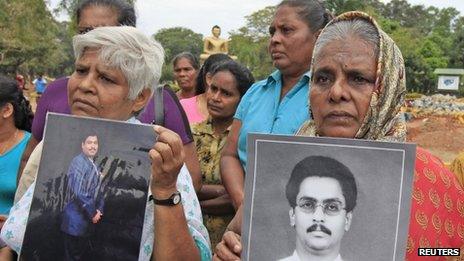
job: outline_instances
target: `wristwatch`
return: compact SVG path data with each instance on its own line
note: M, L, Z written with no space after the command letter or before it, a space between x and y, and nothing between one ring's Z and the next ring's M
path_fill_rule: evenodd
M180 203L181 201L181 195L179 191L177 191L171 195L168 199L157 199L150 195L149 200L153 200L155 205L170 206L174 206Z

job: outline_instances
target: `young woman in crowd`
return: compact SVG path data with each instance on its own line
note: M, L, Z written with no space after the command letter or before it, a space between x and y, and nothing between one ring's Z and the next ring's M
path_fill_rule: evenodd
M22 155L31 136L30 132L31 128L33 115L30 104L23 95L22 89L18 88L17 82L4 76L0 75L0 180L0 230L1 230L12 206L17 185L18 173L20 169L20 162ZM10 253L0 250L0 259L5 258ZM4 242L0 240L0 248Z
M236 62L231 60L223 62L217 63L210 72L210 84L205 93L208 111L210 116L205 121L193 125L192 129L200 162L203 178L203 184L202 189L199 194L200 204L202 208L204 222L209 232L211 241L213 245L219 242L226 227L233 216L234 211L229 197L222 184L219 169L219 165L220 155L223 148L233 120L233 116L242 97L254 81L250 71Z
M224 54L212 54L207 58L202 66L199 71L196 81L196 92L194 97L184 99L180 100L180 102L185 111L190 124L198 123L204 121L208 116L208 111L206 105L206 96L205 92L207 89L211 80L211 71L215 64L227 60L232 60L228 55Z
M16 81L0 75L0 166L1 179L0 186L0 215L7 215L13 203L14 195L16 188L21 157L31 136L30 132L33 118L33 113L30 104L23 95L22 90L18 88Z

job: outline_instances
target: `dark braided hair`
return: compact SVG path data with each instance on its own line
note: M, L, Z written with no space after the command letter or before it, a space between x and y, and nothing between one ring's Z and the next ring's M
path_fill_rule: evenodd
M33 117L33 113L29 102L24 96L22 90L19 89L16 81L8 78L0 74L0 107L2 107L9 103L13 105L13 115L14 121L16 128L30 132L32 124Z

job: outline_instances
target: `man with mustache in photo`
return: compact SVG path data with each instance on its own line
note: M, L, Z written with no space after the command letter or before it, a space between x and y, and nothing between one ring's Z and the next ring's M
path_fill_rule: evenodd
M298 162L292 171L290 178L286 186L286 196L291 207L289 211L290 225L296 229L296 248L292 255L280 260L285 261L314 260L341 261L340 248L342 238L349 229L352 221L352 211L356 205L357 193L356 182L352 173L345 165L334 159L323 156L309 156Z
M103 198L99 195L100 179L101 175L94 161L96 155L98 151L98 137L93 134L91 135L85 135L82 141L82 152L71 161L67 174L67 183L65 199L65 206L62 214L61 231L63 232L64 240L65 260L86 260L85 255L90 253L90 239L93 229L93 224L97 224L101 219L103 215Z

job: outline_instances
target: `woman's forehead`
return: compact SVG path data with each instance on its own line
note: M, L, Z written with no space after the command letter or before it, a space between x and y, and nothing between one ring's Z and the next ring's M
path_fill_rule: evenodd
M329 41L321 48L318 51L315 55L314 66L316 66L322 62L320 61L334 61L342 59L352 59L350 60L368 59L368 62L376 63L375 47L370 43L364 40L359 37L351 36L346 39L334 39Z

